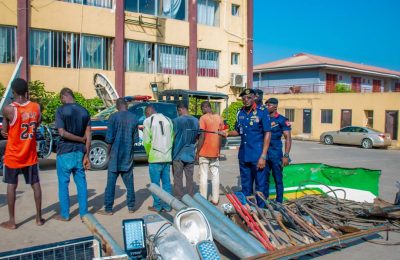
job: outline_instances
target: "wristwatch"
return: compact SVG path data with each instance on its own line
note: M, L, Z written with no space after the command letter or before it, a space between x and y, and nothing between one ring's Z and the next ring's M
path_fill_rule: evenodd
M290 158L289 153L284 153L283 157L285 158L289 158L289 156Z
M263 153L260 157L265 160L267 160L267 155L263 155Z

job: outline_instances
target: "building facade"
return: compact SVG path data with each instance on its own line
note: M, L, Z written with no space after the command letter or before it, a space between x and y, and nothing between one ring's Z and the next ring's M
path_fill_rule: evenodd
M324 93L347 92L363 93L376 92L400 92L400 72L377 67L353 63L314 55L301 53L289 58L265 64L255 66L253 75L254 79L253 87L257 88L261 88L268 93L275 93L279 94L290 93Z
M400 99L400 72L359 64L306 54L299 54L290 58L266 64L255 66L253 87L262 89L267 94L265 98L274 97L279 98L279 112L289 118L292 123L293 135L302 139L319 140L321 133L327 131L338 130L343 127L351 125L370 127L386 133L390 133L394 145L400 145L397 141L400 136L399 121Z
M151 85L156 84L159 91L165 89L185 89L221 92L235 98L239 88L231 86L232 75L249 75L248 80L251 80L252 73L252 1L242 0L139 0L69 0L57 1L37 0L3 0L0 8L0 82L6 86L19 56L24 58L21 73L22 78L44 81L47 90L57 91L66 86L89 97L95 96L93 85L93 76L97 73L104 74L115 87L119 95L153 95Z

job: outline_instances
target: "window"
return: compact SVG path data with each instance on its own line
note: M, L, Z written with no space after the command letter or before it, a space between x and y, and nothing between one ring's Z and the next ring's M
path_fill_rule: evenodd
M50 56L51 52L50 38L51 34L49 31L33 30L32 30L30 34L30 51L29 56L30 60L30 64L35 65L51 66Z
M285 117L289 119L288 120L291 122L294 122L295 116L295 110L293 109L285 109Z
M219 75L219 52L215 51L207 50L203 49L199 49L198 52L198 58L197 62L198 68L198 76L211 77L218 77Z
M341 129L340 132L353 132L353 127L345 127Z
M83 35L81 41L81 68L90 68L110 70L113 69L113 39L97 36Z
M172 74L183 75L187 75L187 48L167 45L158 45L158 68L157 72L160 73Z
M373 110L366 110L364 111L365 115L365 122L366 120L365 125L368 127L373 128Z
M239 10L240 6L235 4L232 4L231 11L232 16L238 16L240 15Z
M125 10L138 13L150 14L151 15L156 15L156 2L153 0L126 0L125 3Z
M11 63L15 62L16 50L16 46L15 37L16 31L14 27L12 27L0 26L0 63Z
M125 10L127 11L146 14L153 15L157 15L173 19L184 20L186 19L186 4L187 0L156 0L158 1L152 0L125 0Z
M78 34L62 32L53 32L53 36L51 39L52 61L52 67L71 68L79 68L79 59L80 39Z
M138 42L132 41L127 41L127 53L126 51L127 59L126 58L127 66L127 71L135 71L140 72L153 73L155 64L154 59L154 50L155 46L151 43Z
M167 1L163 0L159 0L159 6L158 10L160 10L158 15L165 17L173 19L184 20L186 20L186 0L171 0Z
M61 0L65 2L66 2L82 4L92 6L108 8L112 8L113 4L113 0Z
M333 110L331 109L322 109L321 112L321 123L327 123L331 124L332 122L332 118Z
M239 63L239 55L241 54L237 53L231 53L231 65L238 65Z
M63 32L35 30L31 30L30 35L30 45L29 52L30 64L65 68L94 68L108 70L112 70L114 66L113 62L114 40L110 38L86 35L80 36L79 34Z
M197 3L197 9L198 15L197 19L199 24L202 24L212 26L218 26L219 24L219 2L215 0L198 0Z

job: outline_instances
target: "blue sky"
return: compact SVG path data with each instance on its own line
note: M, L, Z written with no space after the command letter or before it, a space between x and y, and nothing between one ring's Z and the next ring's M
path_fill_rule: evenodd
M254 65L289 57L297 53L302 52L381 67L400 71L400 0L278 0L254 0Z

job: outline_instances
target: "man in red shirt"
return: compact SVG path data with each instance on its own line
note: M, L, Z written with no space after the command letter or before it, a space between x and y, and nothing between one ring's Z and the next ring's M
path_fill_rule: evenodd
M208 173L210 170L212 177L212 197L211 201L214 205L218 205L219 199L219 159L221 143L221 139L223 134L222 130L224 126L222 117L212 112L210 102L204 101L201 105L203 115L201 116L199 121L200 135L197 148L197 154L196 158L198 158L200 169L200 194L207 199L208 187L207 181L208 179Z
M44 220L41 216L41 189L40 185L37 161L36 140L36 130L41 121L41 116L39 104L28 100L28 85L25 80L18 78L12 82L11 86L14 98L14 102L4 107L3 112L3 127L0 133L6 138L8 138L4 159L4 182L7 183L7 196L9 216L9 220L0 224L1 227L9 229L16 229L15 216L15 210L16 190L18 183L18 176L20 173L24 175L26 184L30 184L34 192L34 197L36 208L36 223L40 226L44 224Z

